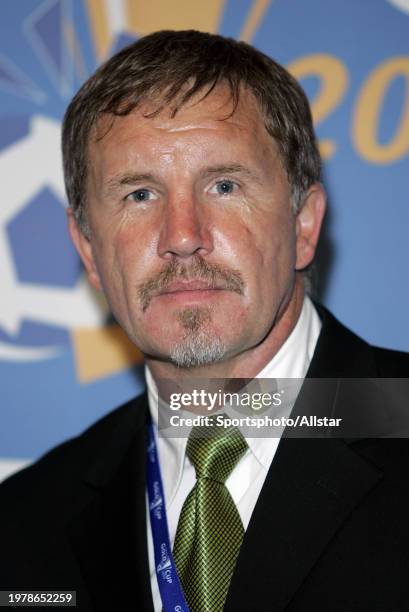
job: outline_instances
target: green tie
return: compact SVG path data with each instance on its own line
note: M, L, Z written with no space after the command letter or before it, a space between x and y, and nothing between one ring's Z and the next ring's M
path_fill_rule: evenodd
M215 426L203 428L193 428L188 441L186 452L196 471L196 484L184 502L177 529L174 547L174 557L189 608L194 612L218 612L222 610L244 533L244 529L237 509L226 486L225 482L235 466L247 449L247 445L243 437L236 428L225 429Z

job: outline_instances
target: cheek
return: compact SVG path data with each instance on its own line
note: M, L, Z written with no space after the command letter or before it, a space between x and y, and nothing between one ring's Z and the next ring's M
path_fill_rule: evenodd
M276 221L267 225L267 222L261 230L254 235L252 256L255 274L255 278L262 292L270 291L272 288L276 289L285 285L292 276L295 268L296 256L295 226L291 219L282 219L278 222ZM269 232L265 230L268 227L272 228Z
M278 238L273 232L267 234L266 229L272 220L260 220L256 223L256 219L250 217L246 219L239 219L232 221L230 217L228 222L216 225L214 229L214 261L222 261L227 265L238 270L243 275L245 283L249 290L253 292L255 286L262 285L266 279L266 273L271 274L273 266L282 247Z
M122 234L104 230L106 231L94 232L94 236L98 236L94 244L94 257L105 295L116 317L121 310L130 280L131 271L129 269L129 263L132 259L131 253L129 253L129 246L123 240Z
M156 252L156 244L153 238L147 239L153 234L144 227L139 227L135 224L124 224L114 232L110 232L109 238L106 238L106 243L110 245L109 250L106 256L107 269L105 271L117 284L121 282L124 286L130 283L134 285L140 281L145 279L147 274L152 267L152 260Z

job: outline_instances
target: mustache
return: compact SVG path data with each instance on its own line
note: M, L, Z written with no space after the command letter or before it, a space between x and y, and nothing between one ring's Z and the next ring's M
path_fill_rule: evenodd
M212 287L228 290L243 296L245 284L241 273L237 270L228 268L224 266L206 262L201 255L195 255L190 266L174 259L161 271L151 278L145 281L138 286L138 295L142 308L143 312L145 312L153 298L167 289L173 281L182 279L187 281L194 280L206 281Z

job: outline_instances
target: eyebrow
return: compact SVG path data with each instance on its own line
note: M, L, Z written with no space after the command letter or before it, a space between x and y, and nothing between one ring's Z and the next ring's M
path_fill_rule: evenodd
M204 170L203 174L206 178L208 176L228 174L240 174L257 181L261 181L257 174L245 166L239 163L230 163L228 164L222 164L208 167Z
M111 191L123 186L128 185L133 185L139 182L150 181L154 181L155 179L153 175L149 173L127 173L120 175L116 176L110 179L105 183L104 187L107 191Z

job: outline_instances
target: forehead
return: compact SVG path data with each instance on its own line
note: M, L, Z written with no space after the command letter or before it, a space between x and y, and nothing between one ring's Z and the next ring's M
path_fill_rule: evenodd
M206 97L200 92L178 109L177 113L172 117L173 107L166 107L154 116L149 116L157 110L159 104L144 102L127 115L118 117L110 115L102 117L98 122L91 135L89 153L92 165L109 163L120 165L129 160L130 150L137 159L150 155L154 161L159 151L171 154L184 153L188 155L200 147L206 149L206 155L247 155L254 156L261 161L272 156L277 157L277 145L266 130L264 118L254 97L248 90L242 90L235 110L230 91L227 86L218 86Z

